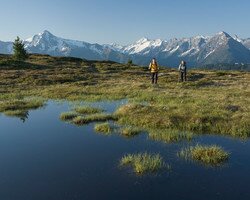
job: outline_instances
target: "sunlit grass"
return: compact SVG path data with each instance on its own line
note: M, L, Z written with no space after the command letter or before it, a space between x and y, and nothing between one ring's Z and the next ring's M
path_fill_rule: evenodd
M250 136L250 117L249 113L243 113L237 110L232 111L227 108L229 107L222 103L209 103L210 99L202 101L203 97L199 100L191 100L183 97L181 98L176 98L174 103L172 100L164 105L158 104L160 105L128 104L121 107L115 113L118 118L118 122L121 124L134 126L150 130L158 130L156 129L165 130L169 130L170 132L163 135L164 131L160 131L161 136L169 137L169 140L177 135L175 134L171 134L171 129L181 132L210 133L217 134L230 135L234 137L246 138ZM181 134L177 134L179 138L187 136L188 137L192 135L188 134L189 135Z
M195 146L183 149L178 153L179 156L186 159L190 159L202 162L202 163L212 165L218 165L223 163L228 160L229 156L229 153L227 152L222 148L216 145L205 146L199 145L197 145Z
M74 112L63 112L65 113L61 113L60 118L62 121L68 121L72 120L78 116L78 114Z
M153 140L164 142L166 143L177 142L184 140L189 141L193 139L194 135L193 133L189 132L185 132L169 129L171 130L151 130L149 133L149 138Z
M27 114L27 111L25 110L6 110L8 111L4 111L4 114L7 116L21 117Z
M145 68L133 66L129 67L125 65L107 61L88 61L79 59L67 58L58 58L45 55L31 55L26 62L18 63L12 62L6 55L0 69L0 113L6 112L12 115L27 111L31 109L39 108L42 104L28 102L27 97L41 97L47 99L57 100L82 101L95 101L125 99L133 103L120 107L115 114L118 119L118 123L123 126L137 127L146 131L155 130L177 130L181 132L207 133L214 134L228 135L239 138L249 138L250 134L250 72L237 72L191 70L188 73L188 82L184 83L178 83L178 74L177 70L161 68L161 74L158 87L152 87ZM83 108L78 110L80 115L102 114L100 110ZM79 116L75 122L81 124L88 123L92 121L89 117ZM160 133L159 137L166 141L175 140L175 135L171 134L166 136Z
M100 133L107 134L107 135L111 133L112 132L112 128L110 124L107 122L106 123L96 124L94 128L95 131Z
M136 154L129 154L124 156L120 161L120 165L123 166L131 166L133 169L135 173L141 174L149 172L155 172L165 167L166 167L166 165L163 160L163 158L158 154L140 153Z
M22 118L26 118L28 114L27 114L29 110L34 110L44 106L44 100L33 98L29 98L31 99L15 99L0 101L0 112L1 112L8 116Z
M83 106L75 108L75 111L80 114L87 114L85 115L91 114L95 114L103 112L103 110L99 108L97 108L86 106Z
M36 109L42 107L44 105L44 101L43 100L35 99L26 99L28 100L22 99L11 99L13 100L0 101L0 112L12 111L19 110L23 110Z
M139 133L143 130L134 127L128 126L124 127L120 129L120 134L126 137L133 137L139 134L141 134Z
M72 120L73 123L77 125L82 125L87 124L93 122L101 122L111 120L115 120L115 118L110 114L105 114L101 113L99 114L95 114L84 116L78 116Z

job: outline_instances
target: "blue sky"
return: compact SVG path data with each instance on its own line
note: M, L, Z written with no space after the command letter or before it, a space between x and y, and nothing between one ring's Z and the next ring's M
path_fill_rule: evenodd
M22 0L0 0L0 40L6 41L13 40L18 34L23 40L44 30L48 30L54 34L65 38L82 40L93 43L109 43L114 42L122 44L126 44L131 43L144 36L153 39L159 38L164 39L187 37L198 35L211 35L222 30L232 34L236 34L244 38L250 37L250 25L249 27L250 14L249 10L250 6L250 0L148 0Z

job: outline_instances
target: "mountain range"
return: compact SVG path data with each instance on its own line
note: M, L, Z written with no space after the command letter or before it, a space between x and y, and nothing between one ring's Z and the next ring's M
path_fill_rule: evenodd
M190 66L197 66L213 64L226 63L230 64L239 63L250 63L250 38L246 39L242 39L236 36L232 37L227 32L220 32L212 36L197 36L189 38L162 40L161 39L151 40L147 38L143 38L130 45L106 44L103 45L99 44L91 44L87 42L65 39L58 37L47 31L43 31L43 32L35 35L28 39L24 40L26 50L30 53L48 54L54 56L67 56L83 58L93 60L110 60L118 62L125 63L131 58L135 64L142 65L147 65L153 57L157 58L159 63L166 66L177 66L181 59L188 62ZM12 48L13 44L12 42L6 42L0 41L0 53L5 54L11 54L13 50Z

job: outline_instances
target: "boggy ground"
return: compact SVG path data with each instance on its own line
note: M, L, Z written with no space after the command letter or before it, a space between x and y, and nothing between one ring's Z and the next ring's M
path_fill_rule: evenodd
M26 62L22 62L12 61L10 57L2 55L0 59L0 112L3 112L15 115L15 107L22 110L17 114L24 113L25 109L29 109L29 106L20 107L16 104L23 101L27 104L31 101L29 97L41 97L45 99L54 99L76 101L90 101L109 100L128 99L129 103L116 111L115 116L120 124L128 126L135 126L155 133L160 132L162 135L162 130L176 130L189 132L222 134L229 135L236 137L246 138L250 136L250 72L222 71L208 71L192 70L188 71L188 81L185 83L178 83L178 72L173 69L161 67L158 86L151 85L150 80L150 75L146 67L130 66L107 61L106 62L90 61L74 58L52 57L45 55L31 55ZM5 106L11 103L16 105L11 107ZM40 101L39 105L30 107L41 107Z

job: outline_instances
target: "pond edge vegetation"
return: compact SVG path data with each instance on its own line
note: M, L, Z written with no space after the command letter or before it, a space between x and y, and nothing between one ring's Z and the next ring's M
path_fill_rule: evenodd
M166 169L170 169L170 166L165 164L162 157L161 158L160 154L152 154L145 152L146 153L128 154L126 155L121 158L120 162L120 166L128 166L132 167L133 171L137 174L144 174L149 172L150 173L156 172L165 168Z
M206 165L217 166L218 166L224 163L229 160L230 153L225 151L222 147L215 145L203 145L197 144L196 146L192 146L190 147L184 148L177 154L178 156L187 160L191 160L200 162Z

